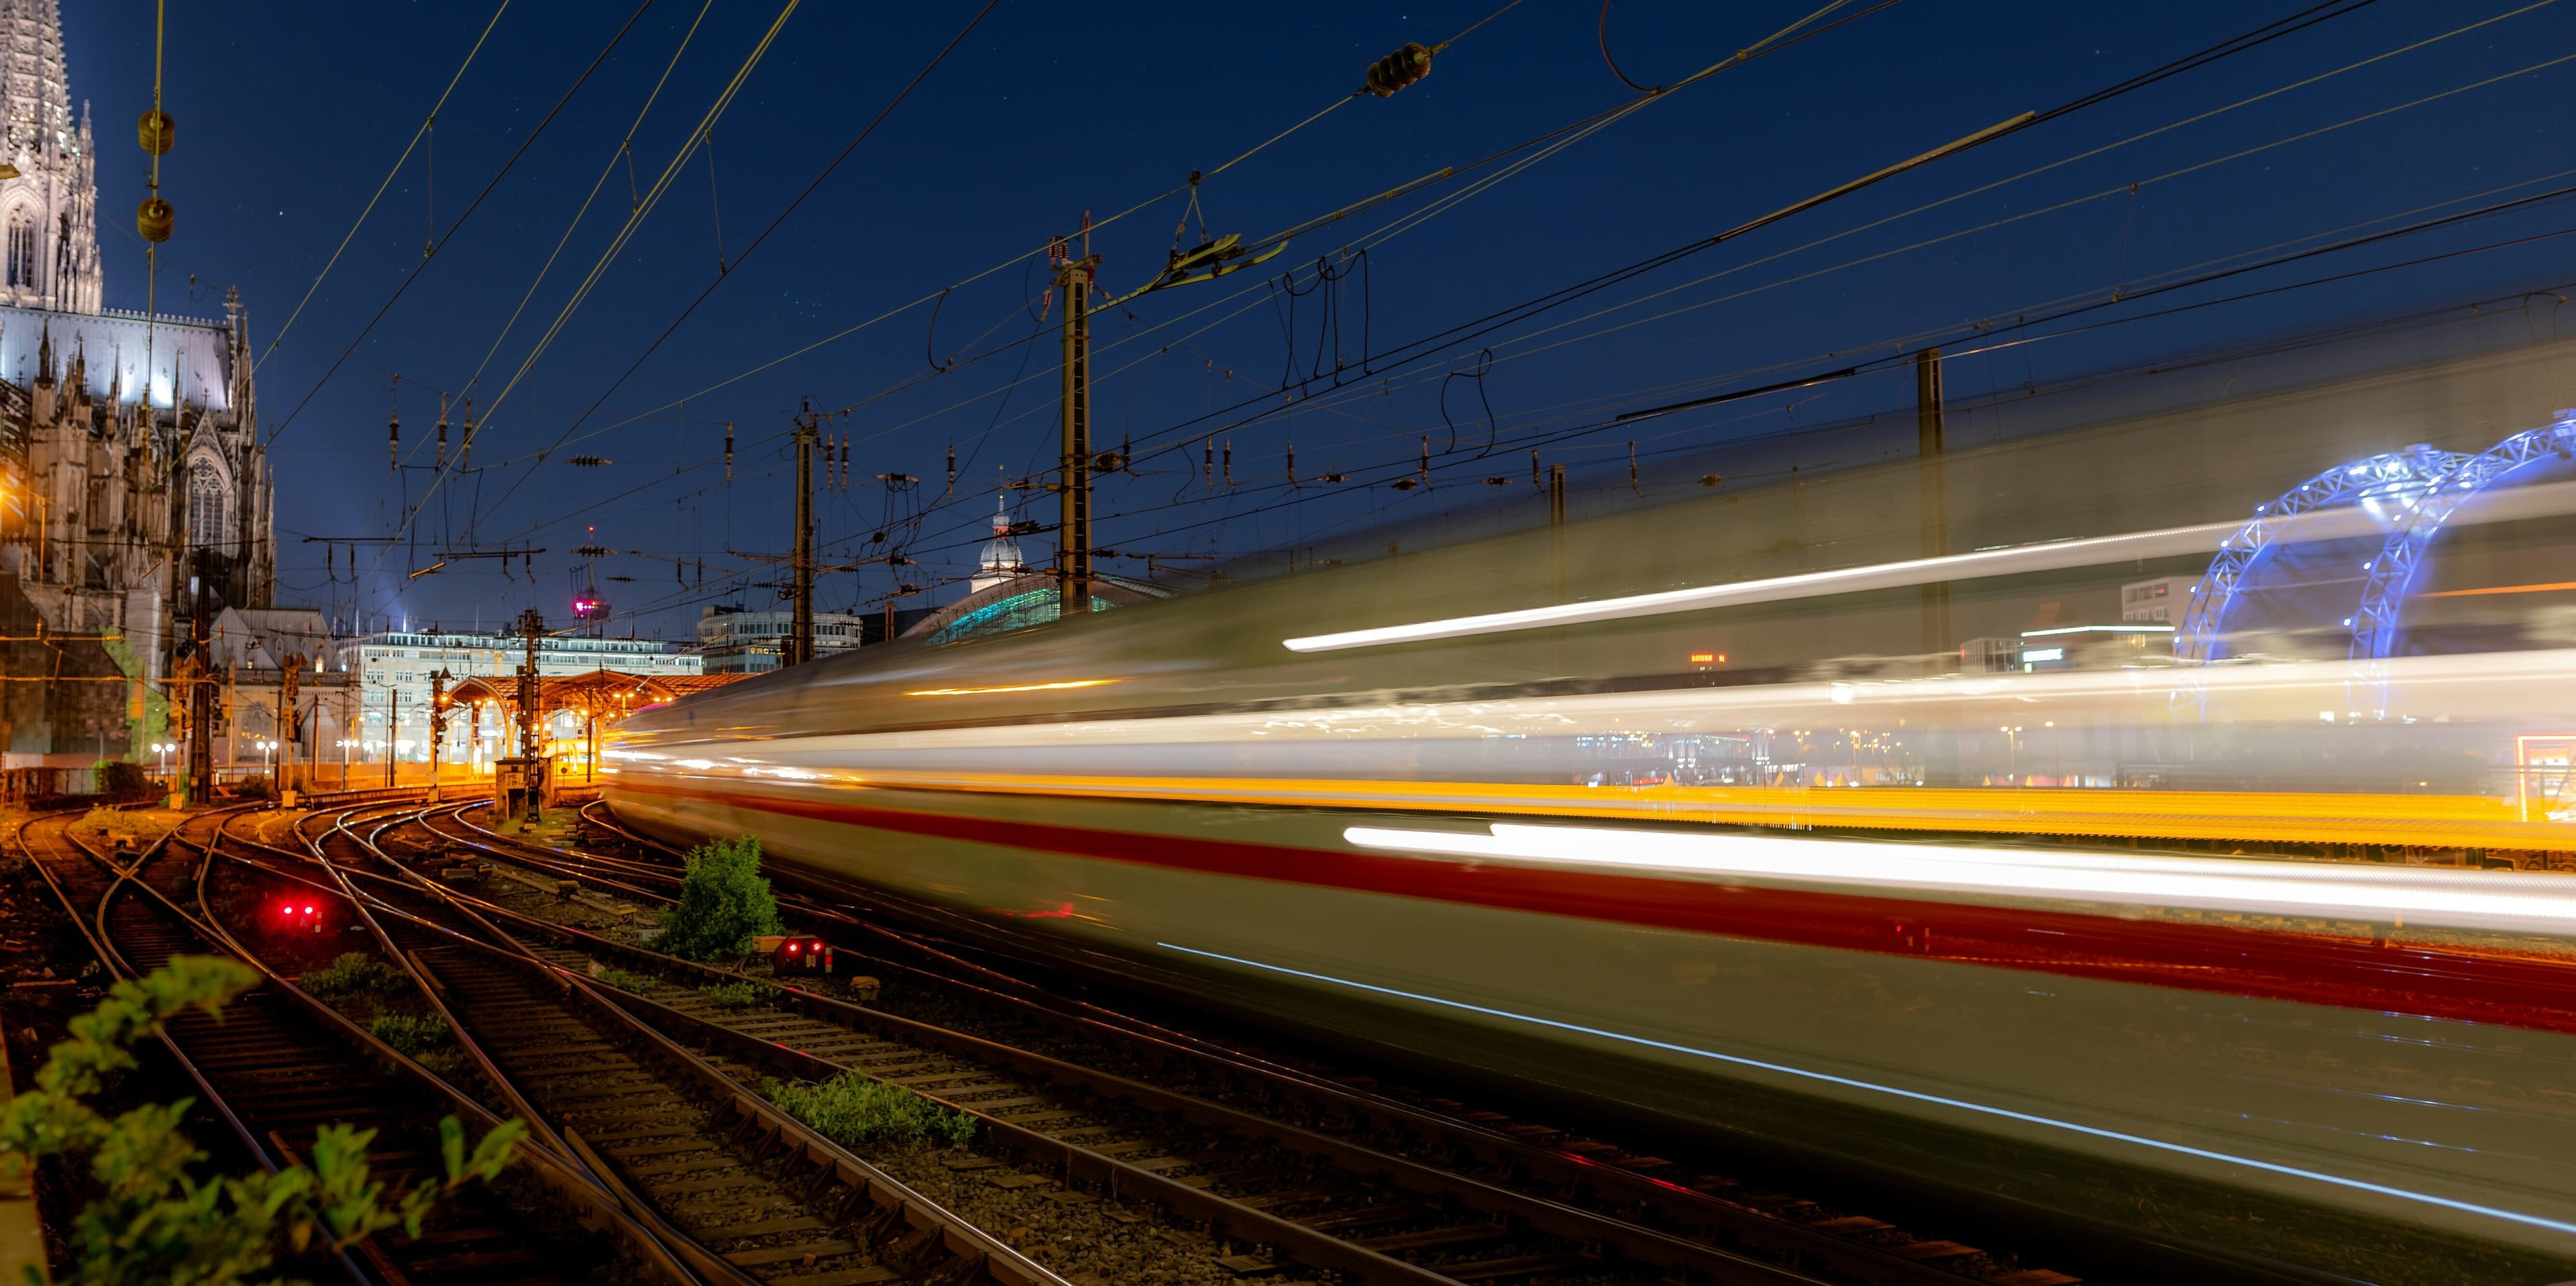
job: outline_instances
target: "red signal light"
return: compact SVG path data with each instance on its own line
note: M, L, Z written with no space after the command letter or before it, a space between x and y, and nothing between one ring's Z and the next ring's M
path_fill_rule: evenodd
M790 953L798 952L799 948L799 944L794 943L790 943L787 948Z

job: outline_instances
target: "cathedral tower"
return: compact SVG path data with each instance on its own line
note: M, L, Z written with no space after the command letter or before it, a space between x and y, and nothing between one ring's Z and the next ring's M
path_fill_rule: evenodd
M0 690L0 766L136 755L164 728L159 711L171 658L186 641L200 583L209 612L270 609L275 591L274 485L256 419L247 313L237 295L225 293L221 319L104 309L92 132L87 115L72 117L58 0L0 0L0 621L32 619L57 636L102 636L114 643L86 642L107 678L121 672L128 684L75 683L48 694L18 683Z

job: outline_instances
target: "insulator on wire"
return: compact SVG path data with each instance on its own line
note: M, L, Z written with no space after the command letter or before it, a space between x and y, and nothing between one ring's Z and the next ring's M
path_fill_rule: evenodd
M728 421L725 425L724 454L726 482L733 481L734 425Z
M1212 489L1215 484L1215 441L1211 439L1204 444L1203 463L1206 485Z
M1223 474L1226 485L1231 489L1235 484L1231 474L1231 443L1230 438L1225 441L1223 453Z
M137 212L137 233L146 241L156 243L168 240L174 231L174 211L172 205L155 195L140 203Z
M1431 68L1432 51L1418 42L1409 42L1401 48L1371 64L1366 73L1366 91L1381 98L1388 97L1423 78Z
M389 419L389 471L399 467L399 420L398 411Z
M167 155L175 141L175 121L168 113L157 110L147 110L138 117L138 141L143 150L154 156Z

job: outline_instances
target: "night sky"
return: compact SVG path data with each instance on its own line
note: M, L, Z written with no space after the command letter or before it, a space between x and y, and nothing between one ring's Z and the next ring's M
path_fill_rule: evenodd
M634 3L517 0L291 329L280 331L489 21L490 4L171 6L164 99L179 128L162 180L178 225L160 260L159 308L213 318L235 284L252 319L262 432L275 434L281 602L458 627L536 606L563 616L584 541L618 551L595 569L625 631L685 639L703 603L774 604L790 538L789 421L807 397L852 438L852 484L821 501L826 557L914 557L825 577L820 605L875 611L899 579L925 588L907 607L955 598L1002 482L1038 476L1056 452L1053 310L1040 319L1045 240L1169 192L1350 95L1368 63L1409 40L1448 40L1500 3L1060 6L1004 0L746 260L754 239L976 14L979 4L801 4L621 251L602 256L780 13L779 2L656 0L327 383L323 375L636 10ZM1095 445L1135 444L1134 472L1102 481L1100 546L1264 564L1355 531L1438 532L1449 514L1525 500L1532 439L1600 505L1627 495L1627 443L1641 436L1649 499L1673 495L1733 441L1910 404L1911 377L1895 371L1612 430L1609 412L1775 381L2193 273L2575 184L2576 5L2379 3L1959 156L1482 336L1412 349L1413 341L1678 246L2015 115L2057 106L2306 7L2305 2L2120 6L1902 0L1770 55L1665 95L1556 151L1528 147L1307 234L1267 265L1095 316ZM1429 78L1390 99L1356 98L1203 184L1187 231L1265 236L1636 100L1602 60L1595 4L1526 0L1439 54ZM2185 351L2576 280L2576 237L2547 239L1953 362L1949 391L1962 399ZM72 93L96 114L108 305L145 306L145 251L131 224L146 168L131 123L151 99L152 6L64 4ZM1800 19L1812 5L1623 2L1609 16L1620 69L1646 86L1673 83ZM2561 199L2121 306L2136 312L2565 230ZM1170 194L1095 235L1106 287L1124 293L1160 268L1188 198ZM429 467L439 390L472 391L485 424L466 473ZM536 545L533 585L517 561L466 560L406 582L441 553ZM1196 433L1231 442L1233 487L1206 485ZM594 267L598 281L522 379L520 369ZM627 378L623 374L721 271L722 285ZM1396 491L1428 437L1433 488ZM337 549L300 541L400 533L406 544ZM398 405L408 470L389 471L386 422ZM1916 213L1917 208L2108 146L2108 150ZM1051 495L1011 491L1026 517L1052 521ZM2109 146L2276 89L2263 101Z

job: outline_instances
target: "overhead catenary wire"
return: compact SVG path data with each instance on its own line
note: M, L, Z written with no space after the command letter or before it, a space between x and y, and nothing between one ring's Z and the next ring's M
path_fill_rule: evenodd
M2327 277L2270 288L2244 296L2184 305L2174 310L2165 310L2169 312L2225 304L2239 298L2247 298L2292 289L2296 289L2322 282L2347 279L2360 273L2386 271L2460 254L2475 253L2495 247L2475 247L2469 250L2450 252L2427 259L2411 260L2404 264L2378 266L2353 272L2340 273ZM1545 445L1561 442L1572 436L1594 431L1618 423L1615 419L1605 419L1592 422L1588 425L1575 427L1570 433L1548 434ZM1926 332L1920 335L1904 337L1894 340L1881 342L1869 346L1910 347L1923 340L1938 338L1933 332ZM918 553L933 553L958 547L951 545L933 545L918 548ZM2165 315L2160 313L2146 315L2136 318L2124 318L2096 325L2116 325L2135 320L2145 320L2152 316ZM1309 493L1306 499L1320 499L1325 496L1337 494L1348 494L1340 492L1327 492L1323 493ZM1113 519L1134 516L1133 514L1121 512L1105 515L1103 519ZM1253 516L1258 513L1276 509L1283 506L1271 505L1242 516ZM2576 229L2566 229L2557 233L2543 234L2548 236L2565 235L2576 231ZM2532 238L2517 238L2510 242L2498 244L2522 244ZM1522 440L1517 440L1512 443L1514 449L1519 449L1527 443ZM2127 296L2127 300L2132 301L2143 296L2134 293ZM1225 515L1207 521L1212 522L1225 521ZM1694 450L1705 449L1699 447L1687 447L1674 450ZM1257 492L1265 488L1256 484L1252 489ZM1388 463L1400 466L1402 462L1392 460ZM1161 506L1157 508L1176 508L1179 506ZM1203 526L1208 524L1200 523L1191 527ZM961 524L960 529L966 526L972 524ZM1649 455L1662 454L1650 452ZM2553 193L2548 196L2562 195ZM1149 510L1140 512L1153 512ZM1672 436L1668 434L1660 436Z
M641 206L631 213L575 291L565 302L544 334L535 342L510 379L486 407L485 424L540 361L560 333L668 190L676 177L732 103L798 7L801 0L788 0L710 105L647 192ZM403 516L400 529L407 532L421 511L417 505ZM422 503L442 485L448 474L443 472L432 479Z
M2349 5L2349 8L2357 8L2357 5ZM2038 119L2038 116L2032 116L2032 119ZM2316 21L2321 21L2321 18L2316 18ZM2314 13L2312 9L2310 13Z
M2019 133L2037 123L2052 120L2165 80L2326 20L2354 12L2376 0L2331 0L2221 41L2185 57L2049 109L2026 112L1718 232L1371 355L1380 369L1422 361L1451 343L1467 341L1666 266L1931 163ZM1249 398L1173 426L1182 429L1271 401L1273 395ZM1194 445L1202 434L1185 434L1151 450L1155 453ZM1267 417L1279 408L1266 407L1225 429ZM1638 100L1641 104L1662 101L1669 95Z
M2572 61L2576 56L2551 59L2278 138L2147 177L1839 262L1535 347L1526 346L1543 336L1900 221L2012 183L2170 131L2381 60L2556 2L2541 2L2208 111L1988 183L1859 225L1514 337L1505 343L1519 348L1498 360L1516 361L1568 344L1721 304L2057 212L2245 158Z
M1369 245L1379 244L1454 206L1528 167L1632 112L1637 105L1632 103L1602 111L1491 153L1470 162L1435 172L1434 177L1452 177L1472 172L1502 159L1535 147L1544 149L1540 154L1516 164L1507 172L1494 178L1479 181L1479 185L1465 193L1444 200L1439 209L1407 215L1364 236L1360 241ZM1707 68L1679 83L1674 88L1704 80L1722 71L1780 51L1893 6L1900 0L1883 0L1824 25L1809 27L1819 18L1842 6L1848 0L1836 0ZM1015 258L921 298L887 311L851 327L705 387L652 410L659 411L708 394L897 315L1020 260ZM840 410L844 413L926 381L927 376L916 374L880 391L844 405ZM937 373L973 364L1008 351L1013 347L1036 342L1047 332L1042 330L1010 345L957 359ZM1184 318L1216 308L1231 300L1264 288L1260 282L1254 282L1182 315ZM1512 8L1507 5L1439 46L1444 48ZM1229 166L1294 132L1292 128L1228 162ZM1254 247L1268 245L1287 238L1289 232L1281 232L1244 244ZM1131 335L1100 346L1100 352L1142 339L1142 335ZM953 410L994 394L1000 390L989 390L946 409ZM1310 219L1291 230L1301 232L1321 225ZM628 422L621 420L582 436L593 436ZM1186 185L1153 199L1159 200L1186 190ZM1360 206L1346 207L1342 214L1352 213L1366 206L1365 202ZM881 429L868 437L882 437L894 429ZM1140 205L1113 217L1121 217L1145 206ZM1108 221L1094 223L1095 231ZM1418 182L1406 188L1419 187ZM1027 378L1049 378L1044 375ZM921 422L917 419L906 424Z
M253 374L263 367L283 341L391 185L431 129L435 119L481 51L511 2L501 0L475 41L387 173L294 308L253 365Z
M509 157L392 292L282 421L267 436L264 443L273 444L303 411L447 245L586 84L654 2L643 0Z
M2356 9L2358 4L2319 6L2213 46L2210 50L2240 51L2272 38ZM2210 51L2205 49L2199 54L2167 64L2156 73L2143 74L2121 83L2128 89L2135 89L2154 82L2159 76L2168 77L2209 62ZM1266 409L1206 434L1192 435L1157 449L1166 450L1212 437L1213 433L1230 431L1270 414ZM1219 410L1214 414L1221 415L1269 400L1267 394ZM2108 100L2104 92L2098 91L2074 102L2087 104ZM2043 114L2052 117L2064 114L2065 107Z
M701 8L694 17L603 168L554 247L531 280L528 287L463 386L467 394L476 388L492 361L585 218L603 186L623 159L631 173L632 143L700 29L715 0L702 0ZM630 199L630 218L643 207L640 193Z
M948 294L1046 253L1052 239L827 335L639 414L668 409L707 395L941 299ZM1350 101L1351 95L1338 95L1323 108L1197 177L1201 181L1238 165L1328 115L1334 109ZM1090 223L1091 230L1096 233L1171 198L1191 191L1196 183L1184 182ZM1512 0L1434 48L1445 49L1516 7L1521 0ZM635 416L593 430L589 436L624 425ZM1880 0L1867 13L1891 6L1899 0ZM1554 136L1560 130L1521 146L1528 146ZM1474 164L1487 164L1494 156ZM1280 238L1273 236L1256 245Z
M887 103L746 245L732 266L739 269L884 122L926 80L993 10L1000 0L987 0L968 21ZM549 451L559 446L635 373L730 276L729 271L722 269L580 416L560 434ZM533 464L494 503L495 507L506 501L533 472Z

